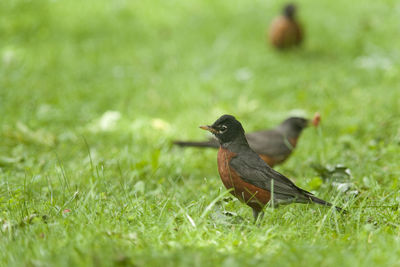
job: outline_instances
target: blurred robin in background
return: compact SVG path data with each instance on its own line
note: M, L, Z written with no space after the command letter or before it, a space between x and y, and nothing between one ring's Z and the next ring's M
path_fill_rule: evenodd
M314 203L327 206L333 206L332 204L316 197L311 193L304 190L296 186L293 182L283 175L269 167L250 147L246 139L244 130L240 122L230 115L224 115L210 126L200 126L201 129L207 130L216 136L220 144L218 155L218 170L223 183L226 188L231 191L230 193L252 208L254 219L257 220L259 213L262 212L264 206L271 201L272 206L276 206L281 204L298 203ZM341 208L335 207L340 212Z
M252 149L271 167L284 162L289 157L296 146L303 129L312 124L317 127L320 122L320 116L318 112L314 117L312 121L301 117L290 117L284 121L274 129L258 131L246 134L247 141ZM180 146L203 147L219 148L219 142L215 138L211 138L207 141L202 142L184 141L176 141L173 143Z
M283 14L273 20L270 26L269 31L268 38L270 43L275 47L281 49L288 48L294 46L300 45L303 39L303 34L302 29L300 25L296 20L296 6L293 4L287 4L283 10Z

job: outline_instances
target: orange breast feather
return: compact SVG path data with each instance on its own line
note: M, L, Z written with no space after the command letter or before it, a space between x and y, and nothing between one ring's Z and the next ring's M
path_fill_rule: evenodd
M274 20L271 24L269 31L269 40L272 45L278 48L285 48L296 45L300 44L302 40L302 33L300 25L295 21L289 19L283 16L280 16Z
M270 199L270 192L266 190L257 187L253 185L242 180L235 170L230 167L229 163L232 158L236 156L236 154L224 148L220 148L218 154L218 170L222 181L224 185L228 189L232 189L230 193L249 206L258 210L261 210L264 205L267 204Z

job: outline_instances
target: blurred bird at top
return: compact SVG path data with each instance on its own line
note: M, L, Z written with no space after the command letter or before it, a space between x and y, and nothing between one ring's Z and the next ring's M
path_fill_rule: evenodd
M300 45L303 39L303 33L302 29L300 25L296 19L296 6L293 4L287 4L284 8L282 14L274 19L271 24L269 29L268 38L270 43L275 47L279 49L283 49L292 47Z

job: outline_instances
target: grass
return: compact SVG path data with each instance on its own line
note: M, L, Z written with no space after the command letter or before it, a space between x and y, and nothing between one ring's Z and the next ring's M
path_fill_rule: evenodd
M395 0L369 1L299 1L301 20L306 29L306 41L301 49L279 54L265 44L265 30L284 2L258 1L75 1L15 0L0 2L0 89L0 264L6 266L153 266L257 265L290 266L394 266L400 263L399 184L400 122L399 5ZM316 110L322 114L322 128L305 130L294 155L277 169L293 179L298 185L325 199L346 207L350 214L342 216L324 207L296 204L274 210L268 209L260 227L252 224L251 210L226 194L216 170L216 154L214 150L179 149L170 145L173 139L200 139L205 137L198 125L212 122L223 113L234 114L248 131L272 127L291 114L312 115ZM352 172L345 180L350 189L342 193L331 179L325 180L311 167L313 163L325 166L343 164Z

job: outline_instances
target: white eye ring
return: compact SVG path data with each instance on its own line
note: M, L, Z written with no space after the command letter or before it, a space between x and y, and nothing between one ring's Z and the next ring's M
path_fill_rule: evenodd
M221 128L220 133L222 133L226 131L227 130L227 126L226 125L222 125Z

